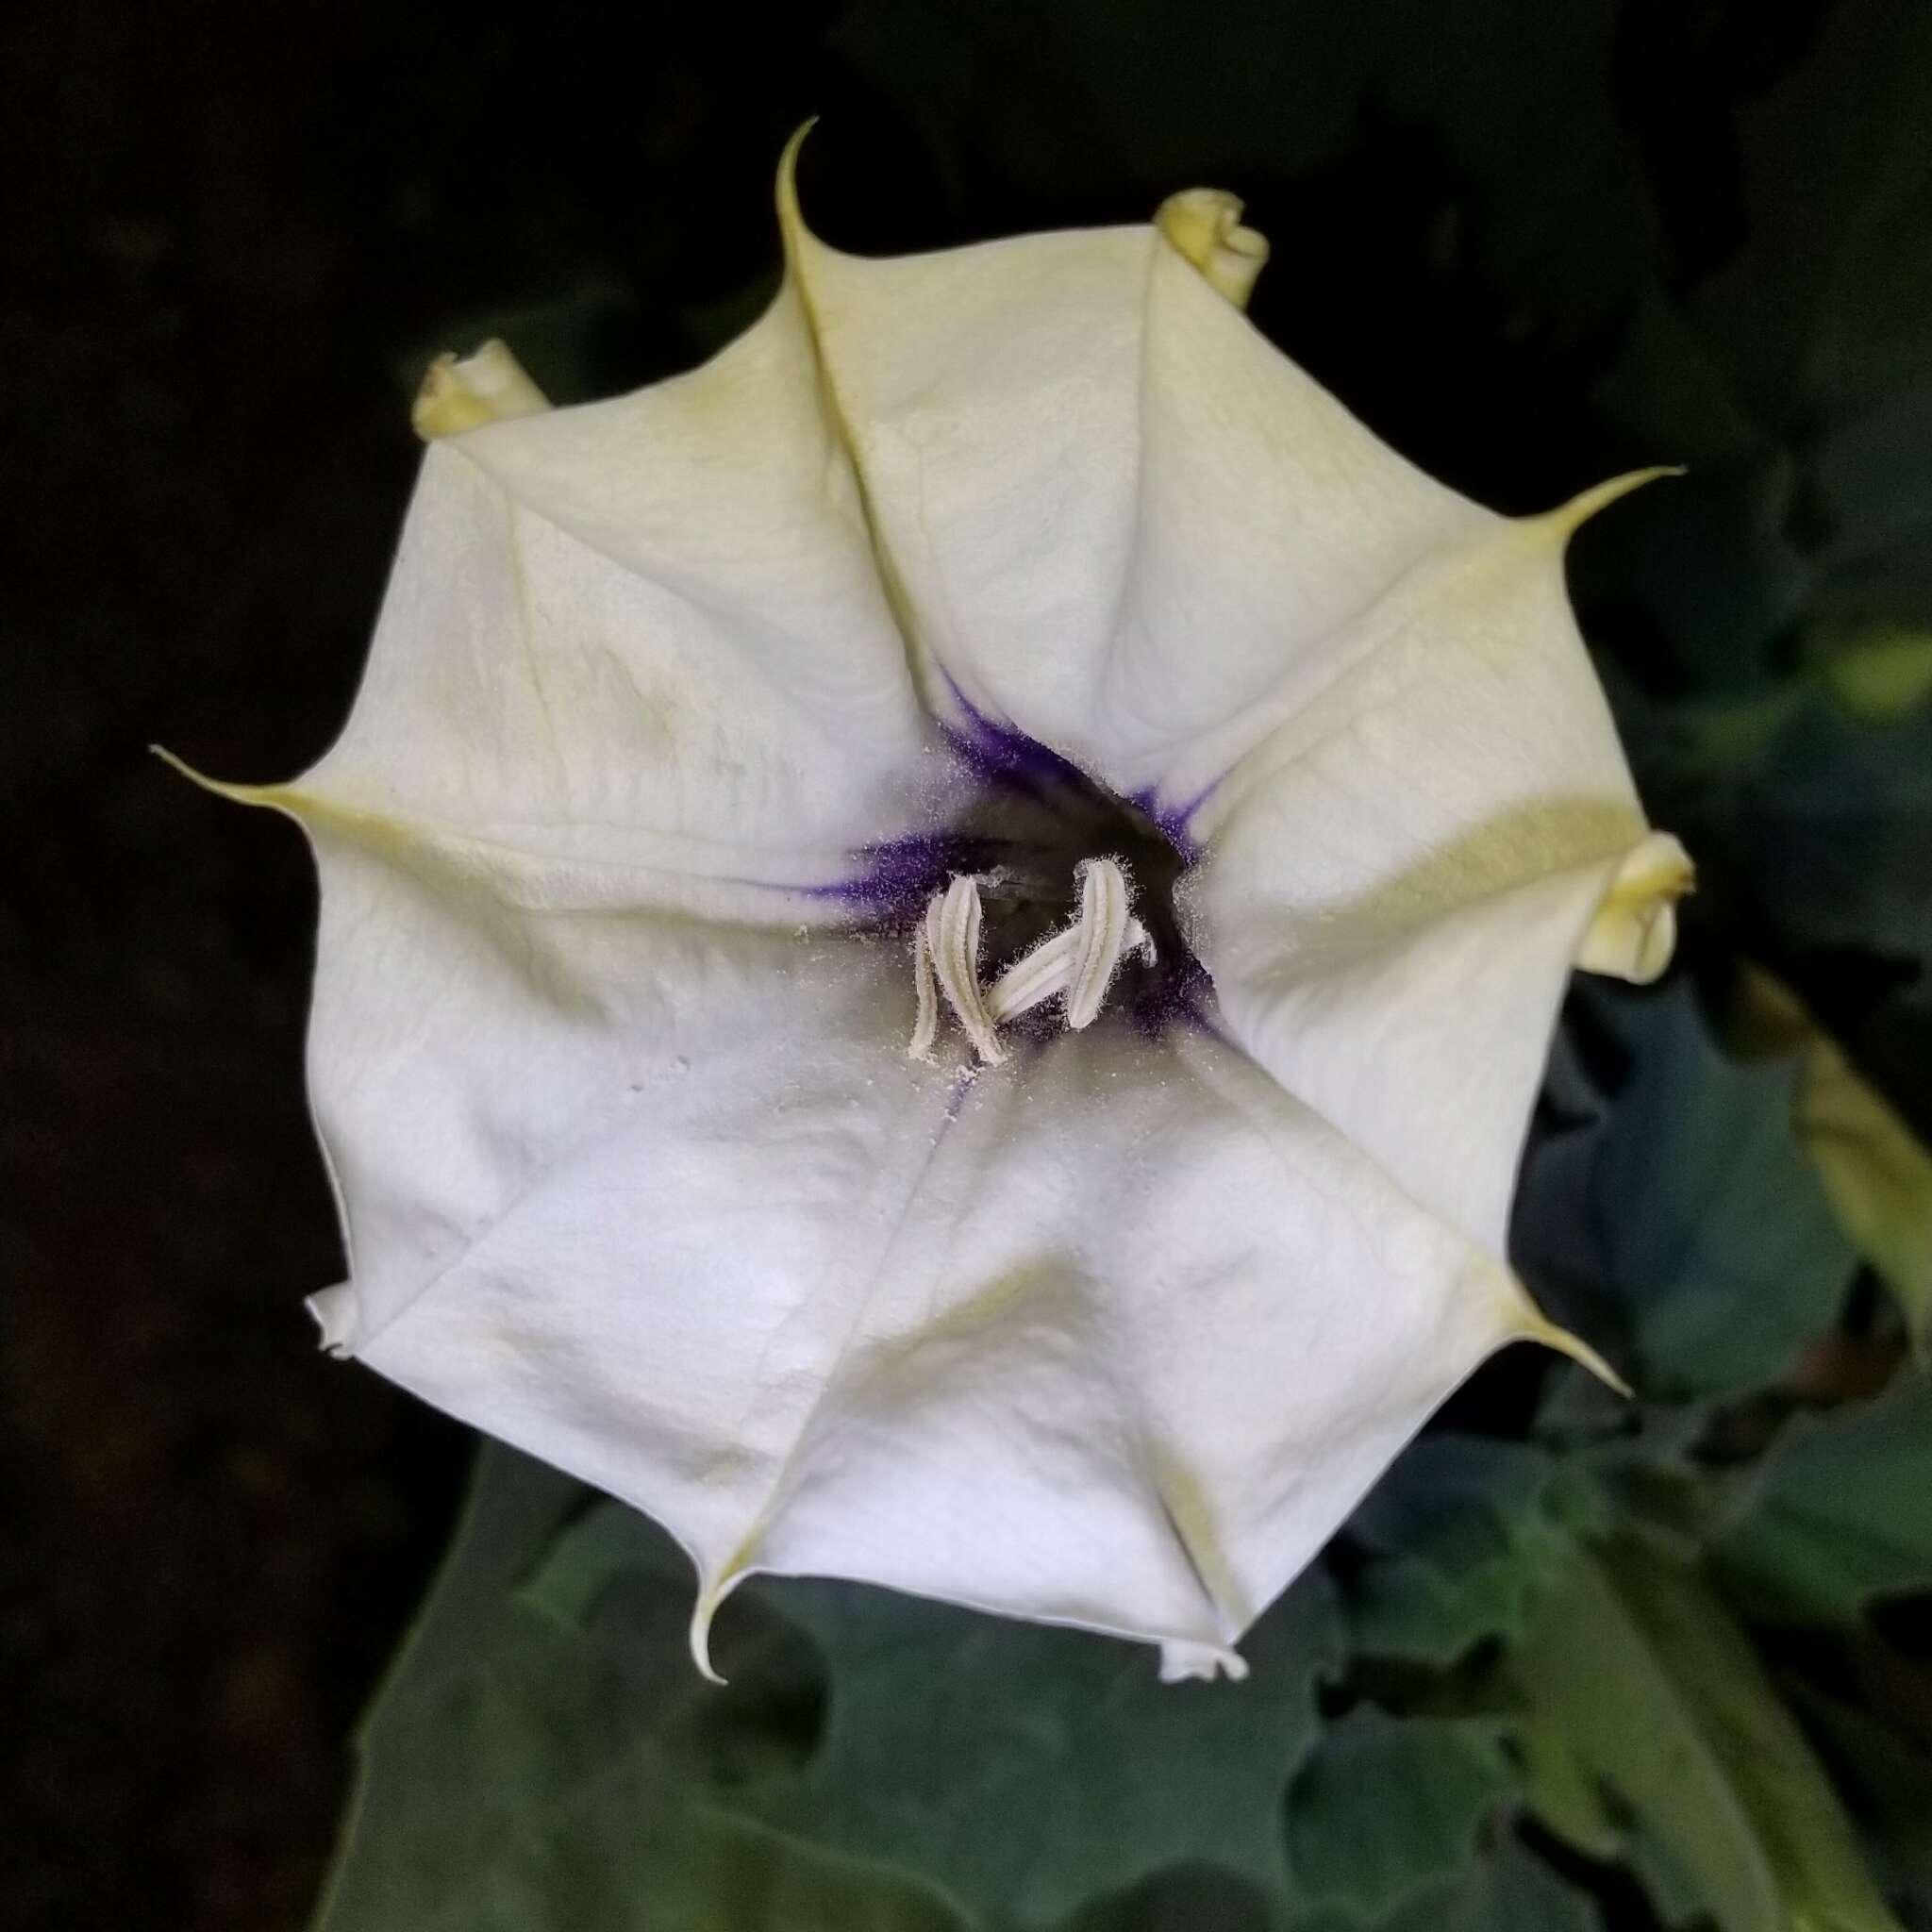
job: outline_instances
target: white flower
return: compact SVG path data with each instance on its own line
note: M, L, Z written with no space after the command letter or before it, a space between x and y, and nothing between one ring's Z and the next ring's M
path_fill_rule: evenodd
M312 838L323 885L309 1081L345 1224L352 1279L315 1300L328 1345L658 1518L697 1568L696 1656L722 1598L749 1573L832 1574L1159 1643L1166 1675L1241 1672L1233 1647L1444 1395L1512 1338L1577 1346L1539 1316L1502 1259L1512 1178L1555 1009L1573 962L1644 979L1662 969L1688 862L1643 820L1562 588L1565 538L1620 482L1543 518L1503 520L1419 475L1259 338L1239 310L1266 250L1226 195L1179 195L1151 226L1053 234L885 262L826 249L799 220L788 157L778 193L789 274L765 318L703 370L609 403L551 411L503 351L438 367L418 411L429 448L358 701L339 743L292 785L222 790L291 813Z

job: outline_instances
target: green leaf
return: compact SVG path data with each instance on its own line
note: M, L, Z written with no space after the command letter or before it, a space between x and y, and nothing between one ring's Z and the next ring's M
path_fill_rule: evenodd
M1564 1730L1550 1720L1541 1707L1534 1707L1517 1723L1515 1739L1526 1805L1544 1827L1587 1857L1607 1863L1624 1855L1626 1832L1606 1800L1602 1787Z
M1881 1396L1869 1402L1798 1416L1781 1432L1759 1465L1743 1476L1721 1507L1712 1554L1726 1582L1756 1612L1778 1620L1844 1624L1857 1621L1874 1598L1932 1589L1932 1378L1903 1371Z
M1511 1836L1493 1854L1480 1858L1457 1886L1427 1890L1376 1927L1374 1932L1600 1932L1601 1921L1594 1902Z
M1903 1119L1851 1063L1836 1041L1821 1032L1804 1049L1798 1128L1846 1235L1886 1285L1901 1309L1915 1353L1923 1362L1932 1356L1932 1156Z
M1306 1574L1245 1640L1246 1682L1161 1684L1146 1649L1084 1633L1026 1624L878 1591L801 1580L755 1586L812 1634L831 1665L831 1700L823 1749L800 1777L746 1789L740 1800L751 1813L812 1842L884 1859L926 1877L989 1926L1051 1924L1087 1901L1172 1865L1205 1861L1247 1878L1267 1896L1280 1897L1286 1881L1279 1809L1289 1778L1315 1740L1315 1680L1341 1667L1343 1630L1332 1586L1320 1567Z
M1800 1681L1788 1681L1784 1687L1816 1738L1849 1806L1859 1818L1881 1863L1899 1886L1913 1888L1923 1900L1932 1900L1932 1807L1925 1799L1932 1787L1932 1741L1909 1736L1873 1712L1835 1699Z
M1364 1705L1329 1728L1291 1789L1287 1836L1296 1894L1316 1907L1331 1907L1360 1924L1377 1924L1421 1893L1441 1890L1444 1880L1458 1881L1476 1859L1481 1827L1515 1789L1515 1774L1501 1745L1501 1721L1490 1718L1396 1717Z
M493 1444L485 1448L464 1523L427 1607L361 1730L359 1782L317 1932L961 1932L959 1920L935 1897L900 1874L805 1846L728 1809L720 1801L734 1777L798 1760L801 1678L809 1674L809 1645L770 1618L744 1620L720 1658L742 1679L725 1691L699 1680L683 1647L691 1584L640 1518L646 1565L578 1598L586 1621L567 1624L518 1589L558 1536L581 1555L580 1531L566 1527L591 1498L579 1484Z
M1487 1637L1521 1637L1535 1600L1569 1550L1568 1525L1591 1504L1590 1492L1556 1457L1534 1444L1440 1431L1418 1438L1391 1468L1349 1522L1348 1535L1371 1554L1348 1589L1353 1643L1359 1654L1445 1668Z
M1692 1886L1723 1932L1900 1932L1874 1883L1828 1782L1736 1625L1698 1575L1631 1541L1591 1555L1579 1548L1568 1586L1552 1593L1530 1639L1509 1660L1540 1722L1561 1729L1591 1775L1607 1783Z
M713 1637L725 1689L700 1678L686 1647L693 1582L671 1539L637 1514L505 1449L486 1449L467 1518L428 1607L365 1726L362 1782L319 1932L937 1932L1055 1924L1200 1924L1200 1902L1248 1898L1263 1932L1285 1923L1282 1794L1315 1736L1314 1683L1342 1661L1341 1615L1324 1572L1311 1572L1250 1635L1246 1684L1162 1686L1145 1647L1010 1622L852 1585L757 1579L730 1601Z
M1089 1904L1056 1928L1056 1932L1311 1932L1281 1898L1270 1898L1253 1884L1219 1868L1200 1864L1171 1869Z
M1687 982L1642 993L1587 982L1574 995L1552 1064L1574 1110L1530 1150L1519 1193L1511 1243L1522 1269L1557 1315L1591 1335L1646 1395L1682 1398L1750 1389L1778 1379L1804 1342L1835 1319L1856 1261L1792 1126L1795 1063L1740 1064L1722 1053ZM1617 1063L1607 1091L1574 1106L1596 1085L1574 1071L1579 1028L1597 1059Z
M1624 1857L1640 1882L1657 1919L1670 1928L1696 1925L1700 1931L1709 1924L1698 1887L1677 1856L1653 1830L1641 1824L1629 1833Z

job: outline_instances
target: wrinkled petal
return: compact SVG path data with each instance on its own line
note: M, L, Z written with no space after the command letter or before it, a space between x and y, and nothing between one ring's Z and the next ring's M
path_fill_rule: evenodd
M1373 437L1326 392L1270 346L1156 226L1071 231L891 260L860 259L825 247L804 227L787 175L780 188L790 258L809 308L834 401L935 703L952 681L975 707L1057 749L1125 795L1154 790L1175 805L1208 788L1235 755L1211 735L1231 726L1238 750L1251 706L1320 688L1346 649L1345 627L1428 558L1459 556L1487 540L1502 522L1434 482Z
M674 1528L695 1557L704 1611L751 1572L853 1576L1014 1614L1224 1653L1307 1561L1408 1434L1482 1357L1535 1320L1495 1262L1392 1189L1377 1166L1210 1036L1143 1046L1125 1034L1045 1050L1022 1078L958 1079L880 1053L875 1015L904 996L891 949L692 936L690 956L658 971L701 988L679 1006L626 1014L627 1058L595 1082L601 1104L433 1263L409 1304L358 1348L364 1359L437 1404L642 1507ZM509 1001L489 1031L503 1085L556 1084L554 1039L516 1050ZM416 1133L475 1134L472 1103L457 1093L417 1111Z
M1077 232L886 262L830 251L806 231L786 178L780 205L833 392L928 678L1068 756L1123 793L1150 796L1211 856L1188 885L1189 929L1234 1036L1284 1083L1384 1161L1396 1182L1500 1253L1517 1158L1563 981L1594 933L1589 964L1653 977L1670 952L1669 905L1689 880L1683 858L1597 919L1648 828L1564 591L1561 553L1571 529L1633 477L1541 519L1501 519L1432 481L1382 443L1258 334L1160 228Z
M1186 881L1187 915L1229 1030L1285 1085L1381 1159L1418 1198L1495 1253L1502 1253L1515 1170L1557 1009L1574 960L1655 977L1659 923L1689 876L1675 841L1652 840L1569 607L1561 571L1570 517L1501 525L1477 555L1409 578L1349 641L1348 665L1259 736L1198 816L1208 857Z
M487 422L429 449L354 716L327 758L278 801L382 838L435 839L475 859L493 850L626 872L625 899L757 914L758 888L824 885L848 871L851 849L927 821L949 780L908 676L905 650L876 577L852 474L821 405L810 347L794 296L786 293L749 334L697 373L608 403Z

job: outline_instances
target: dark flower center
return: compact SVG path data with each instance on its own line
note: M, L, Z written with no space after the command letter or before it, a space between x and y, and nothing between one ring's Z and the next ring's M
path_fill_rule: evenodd
M1112 858L1131 882L1133 913L1154 943L1151 962L1136 951L1124 957L1106 1004L1150 1036L1179 1021L1200 1022L1212 984L1186 941L1175 911L1174 888L1196 856L1180 825L1164 824L1147 803L1113 794L1051 748L969 711L969 726L947 731L951 747L980 780L972 807L944 831L890 842L864 854L864 871L841 894L863 905L875 930L909 935L953 877L969 873L978 879L983 916L978 972L987 984L1075 918L1079 908L1079 867L1084 859ZM1011 1021L1012 1035L1020 1041L1049 1038L1060 1029L1058 1001Z

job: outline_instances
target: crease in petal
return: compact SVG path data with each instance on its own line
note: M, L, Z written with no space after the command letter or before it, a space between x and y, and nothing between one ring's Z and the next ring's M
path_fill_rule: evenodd
M857 1133L839 1190L741 1257L762 1311L708 1335L706 1356L667 1361L684 1298L656 1302L651 1324L612 1322L612 1285L638 1277L664 1282L719 1251L713 1215L765 1217L789 1185L782 1147L745 1144L702 1191L608 1191L593 1173L557 1176L364 1352L373 1366L659 1517L687 1542L703 1579L692 1641L701 1655L715 1608L744 1574L844 1575L999 1612L1131 1637L1158 1645L1171 1671L1228 1657L1243 1627L1304 1565L1407 1435L1484 1355L1539 1325L1514 1281L1399 1191L1373 1163L1232 1051L1206 1036L1165 1049L1109 1035L1101 1050L1048 1049L1029 1080L931 1087L932 1137L908 1165L909 1120L861 1118L827 1090L812 1109ZM665 1412L722 1374L705 1432L734 1448L726 1463L672 1450ZM771 1118L798 1083L779 1076L708 1096L749 1127ZM580 1230L563 1268L555 1212L585 1193L602 1204L593 1242ZM649 1175L661 1160L639 1141L595 1152L596 1170ZM631 1127L675 1159L691 1127L651 1110ZM708 1307L751 1307L707 1274L690 1277ZM874 1075L864 1054L837 1078L849 1092Z
M1623 951L1620 966L1660 972L1673 940L1667 901L1683 880L1676 846L1651 834L1566 597L1562 546L1580 511L1514 523L1493 520L1474 546L1400 579L1340 655L1346 668L1252 720L1252 740L1196 819L1208 853L1180 888L1182 921L1233 1035L1277 1078L1358 1141L1433 1209L1501 1256L1516 1167L1556 1012L1572 965ZM1597 492L1598 508L1632 481Z
M822 891L837 882L860 848L919 832L954 808L962 784L908 675L906 650L874 573L851 472L817 392L814 357L795 288L787 287L747 334L695 372L612 402L497 418L430 443L357 705L341 739L294 790L354 810L483 835L532 835L553 855L619 862L648 845L683 850L673 870L771 878ZM781 869L800 850L824 854L809 872Z

